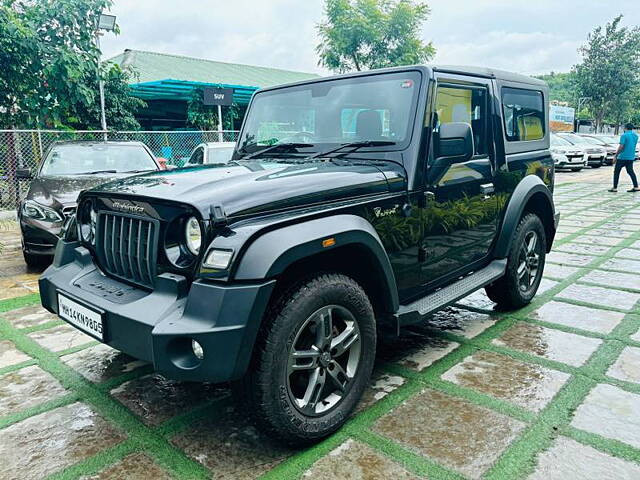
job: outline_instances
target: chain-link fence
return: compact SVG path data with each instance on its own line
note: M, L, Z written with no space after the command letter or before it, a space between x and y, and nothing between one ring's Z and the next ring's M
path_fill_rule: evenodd
M238 131L130 131L118 132L86 131L28 130L0 130L0 210L15 209L21 198L28 191L30 180L20 179L16 173L19 169L28 168L35 172L50 148L55 142L118 140L139 141L145 143L156 156L166 158L170 165L182 166L189 157L192 151L198 144L206 142L236 142Z

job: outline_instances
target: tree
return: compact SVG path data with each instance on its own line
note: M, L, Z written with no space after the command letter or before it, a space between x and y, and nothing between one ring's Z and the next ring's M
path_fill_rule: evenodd
M606 118L618 122L623 121L625 116L628 116L633 94L640 84L640 28L636 27L631 29L620 26L622 16L618 16L614 20L603 27L599 26L588 36L587 43L579 49L584 61L573 68L580 96L590 97L589 108L594 116L596 130L601 127Z
M575 77L573 73L561 73L551 72L551 73L535 77L542 80L548 84L550 92L550 101L565 102L573 106L576 106L576 92Z
M326 0L325 9L326 20L317 26L321 41L316 49L320 57L319 64L337 72L372 69L392 66L423 63L431 59L436 53L432 43L424 43L419 36L419 29L430 13L427 4L408 0Z
M204 92L203 88L195 88L192 92L191 96L187 105L187 124L201 130L218 130L218 106L204 105L203 100L204 96ZM238 106L235 103L228 107L222 107L223 115L223 130L234 130L234 122L239 116Z
M97 81L100 52L95 43L95 34L100 13L111 5L112 0L0 0L0 122L4 127L13 126L33 128L44 127L67 127L100 128L99 118L94 114L98 99ZM101 73L105 78L112 108L106 111L110 125L124 124L133 125L131 109L140 106L138 102L131 102L123 98L129 95L126 86L127 72L117 71L111 67Z

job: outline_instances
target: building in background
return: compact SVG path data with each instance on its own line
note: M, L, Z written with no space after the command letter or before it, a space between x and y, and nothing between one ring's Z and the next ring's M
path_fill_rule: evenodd
M241 114L234 127L238 128L247 105L254 91L261 88L313 78L319 75L271 68L221 62L176 55L128 49L107 61L131 68L134 74L131 85L131 94L146 101L148 106L138 115L138 120L144 130L179 130L187 127L187 104L196 88L219 87L233 90L233 102L239 107Z

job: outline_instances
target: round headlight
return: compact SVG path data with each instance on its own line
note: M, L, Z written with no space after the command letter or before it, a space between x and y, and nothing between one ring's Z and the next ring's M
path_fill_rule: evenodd
M186 244L190 252L194 255L198 255L201 247L202 239L202 234L199 222L195 217L192 217L187 220L185 230Z

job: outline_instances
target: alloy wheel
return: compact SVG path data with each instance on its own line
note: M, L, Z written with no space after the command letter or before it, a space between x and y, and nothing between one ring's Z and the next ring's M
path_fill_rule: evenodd
M541 243L539 240L537 232L529 230L526 234L520 250L519 260L517 272L519 288L523 291L527 291L535 284L538 274L540 264L541 250L540 252Z

